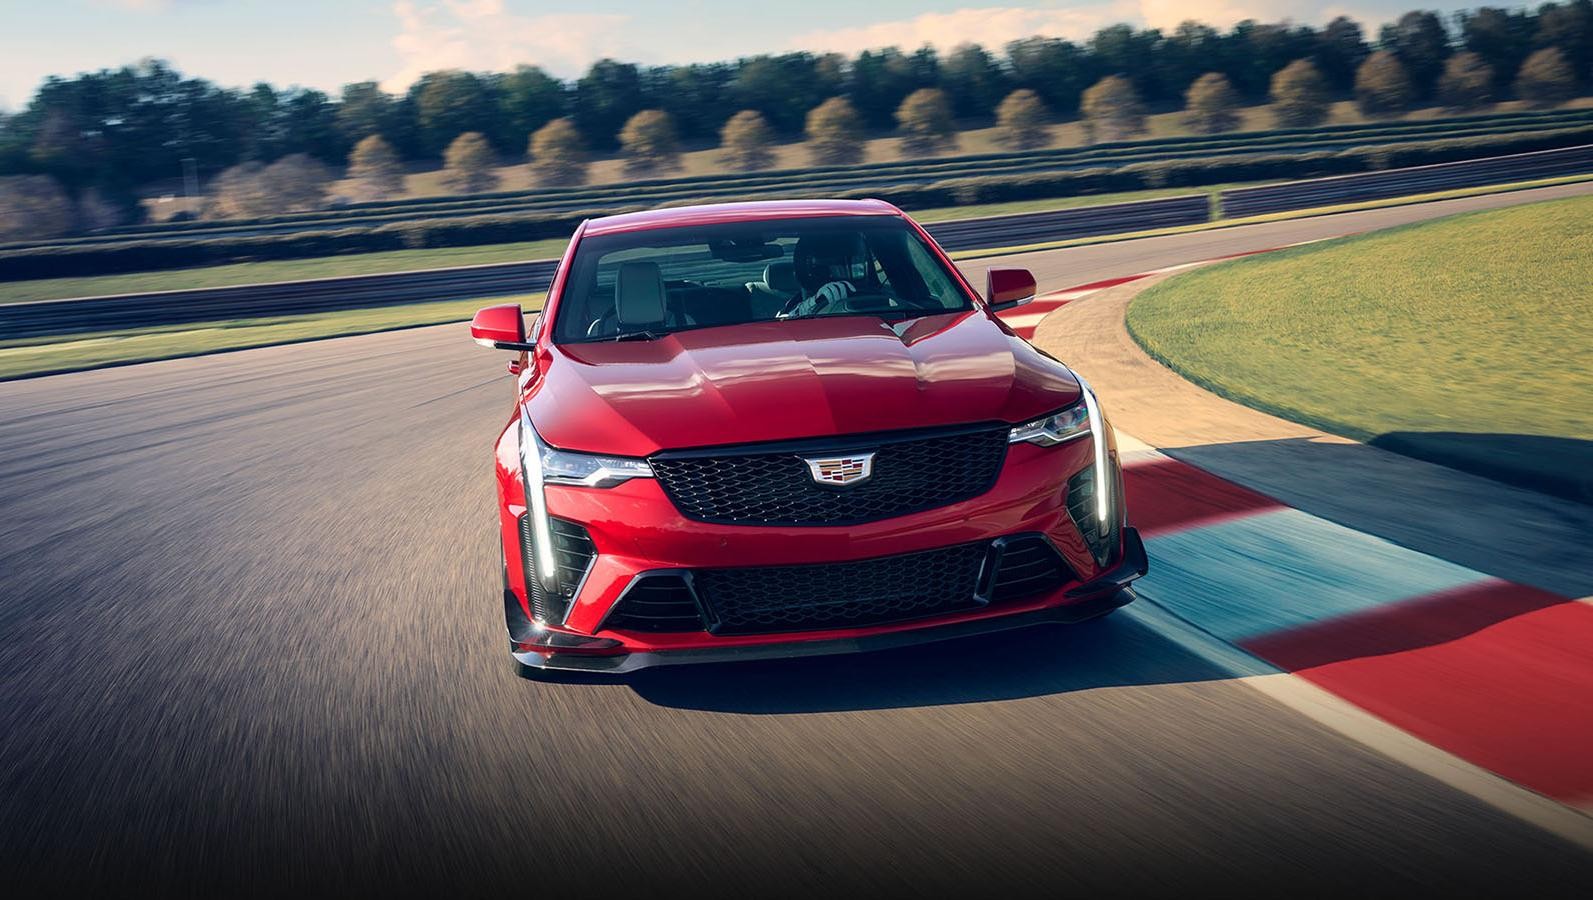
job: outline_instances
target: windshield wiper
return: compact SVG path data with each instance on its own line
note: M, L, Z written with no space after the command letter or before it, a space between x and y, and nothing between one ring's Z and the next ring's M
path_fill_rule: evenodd
M949 309L941 307L933 308L906 308L884 311L877 313L881 318L892 320L912 319L955 312L963 311L963 309Z
M650 341L659 339L663 335L669 332L656 332L644 329L619 333L611 337L604 339L615 342L638 340L645 340Z

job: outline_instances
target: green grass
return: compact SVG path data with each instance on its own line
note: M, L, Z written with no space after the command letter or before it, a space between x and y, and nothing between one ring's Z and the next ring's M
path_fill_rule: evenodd
M1593 196L1470 214L1317 244L1202 269L1153 287L1130 304L1128 329L1149 353L1192 380L1232 399L1315 427L1532 486L1571 483L1570 493L1593 488L1593 442L1593 413ZM1503 434L1561 441L1503 439Z
M67 338L33 338L0 341L0 380L197 355L222 351L297 342L467 320L482 305L518 302L528 310L540 308L544 295L538 292L517 297L449 301L309 314L181 324L98 333Z

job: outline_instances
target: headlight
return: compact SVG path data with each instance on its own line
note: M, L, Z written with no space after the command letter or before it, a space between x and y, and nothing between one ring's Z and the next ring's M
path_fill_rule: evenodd
M1091 433L1091 423L1087 404L1082 401L1063 411L1012 428L1009 433L1009 443L1027 442L1046 447L1054 446Z
M525 473L525 493L532 522L536 559L535 569L545 585L551 585L556 566L544 488L548 484L574 485L597 488L609 488L633 478L653 476L650 467L645 460L568 452L551 448L543 443L531 422L529 412L521 406L520 450Z
M1097 433L1094 443L1094 464L1097 475L1096 501L1097 507L1096 514L1100 532L1103 536L1109 533L1112 527L1111 516L1113 505L1111 493L1115 484L1115 475L1109 465L1107 442L1103 418L1096 398L1090 385L1081 377L1075 375L1083 391L1083 399L1088 418L1088 427Z
M646 460L640 459L592 455L552 449L543 446L541 462L542 476L545 484L561 484L600 488L609 488L633 478L652 477L652 470Z

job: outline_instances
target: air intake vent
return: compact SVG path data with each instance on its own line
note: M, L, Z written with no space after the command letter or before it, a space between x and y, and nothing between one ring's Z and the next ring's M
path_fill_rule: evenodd
M1059 588L1072 577L1071 571L1053 546L1039 534L1012 536L1000 542L999 559L988 596L992 603L1017 600L1053 591Z
M1074 475L1068 483L1067 504L1070 516L1081 533L1098 564L1105 565L1112 550L1116 546L1117 532L1115 527L1109 529L1107 534L1101 535L1096 514L1096 467L1092 466Z
M646 574L635 580L618 601L602 627L608 629L654 632L696 632L705 630L698 604L685 574Z
M716 634L747 634L849 627L894 622L976 608L979 575L988 551L988 544L971 544L923 552L844 563L698 570L694 582L716 624Z
M536 554L534 532L529 514L519 518L519 528L525 572L525 583L534 616L540 622L557 622L562 620L581 583L596 557L595 545L585 528L573 522L557 518L549 518L556 572L552 587L549 591L535 574Z

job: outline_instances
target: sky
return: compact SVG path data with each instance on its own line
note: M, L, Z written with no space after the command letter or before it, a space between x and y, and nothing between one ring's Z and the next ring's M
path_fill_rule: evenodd
M1170 29L1189 18L1224 28L1243 19L1321 24L1342 13L1375 27L1414 6L1448 11L1482 4L1399 0L1345 0L1324 5L1310 0L1081 0L982 6L978 0L791 0L783 3L750 3L745 0L676 0L669 2L506 0L0 0L0 110L22 108L45 76L117 67L149 56L170 60L180 71L228 86L246 86L259 81L334 91L345 83L372 80L401 91L422 72L449 67L494 72L532 63L566 79L577 75L595 60L606 56L644 64L707 62L760 53L802 50L854 52L871 47L935 45L946 49L969 40L997 48L1009 40L1034 34L1080 39L1114 22Z

